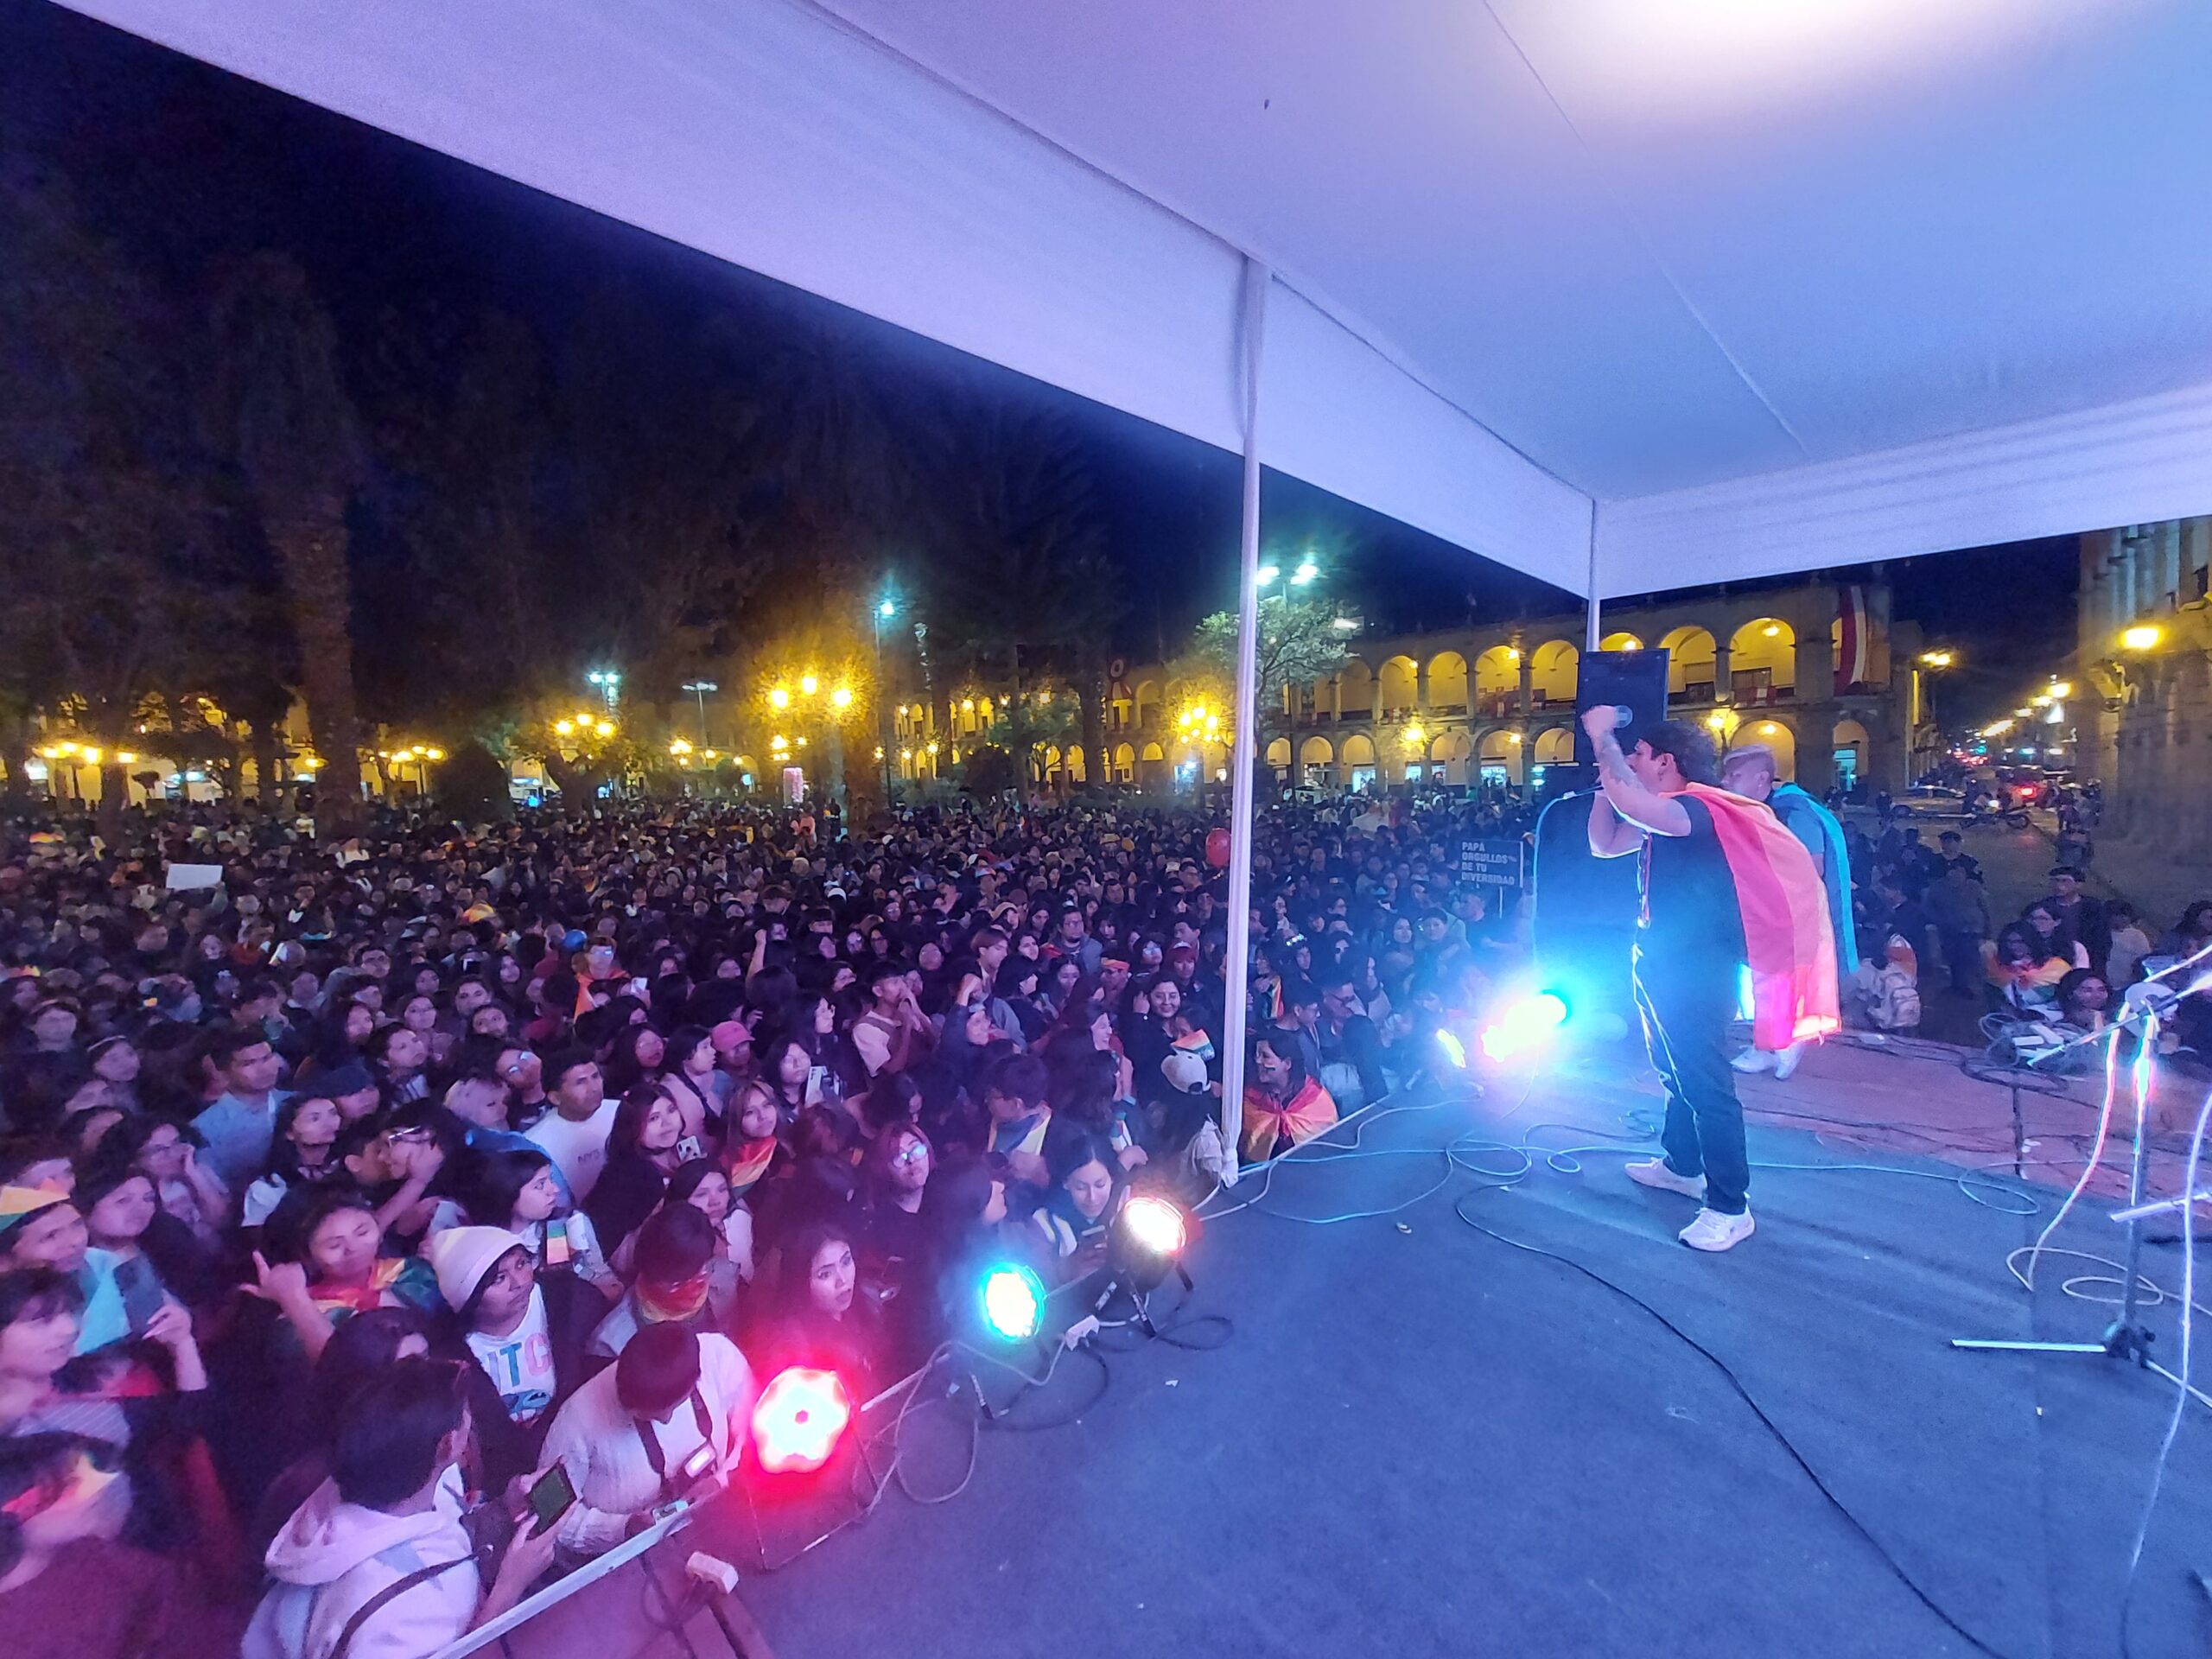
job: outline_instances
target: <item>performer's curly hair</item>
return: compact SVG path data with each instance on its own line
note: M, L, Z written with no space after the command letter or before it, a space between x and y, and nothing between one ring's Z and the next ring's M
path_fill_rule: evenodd
M1711 785L1718 782L1718 753L1714 739L1704 727L1684 721L1670 720L1662 721L1643 732L1640 740L1648 744L1654 755L1672 755L1685 782Z

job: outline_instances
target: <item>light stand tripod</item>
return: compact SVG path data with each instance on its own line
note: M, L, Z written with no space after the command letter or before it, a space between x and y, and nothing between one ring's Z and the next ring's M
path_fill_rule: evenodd
M2098 1340L2075 1342L1953 1338L1951 1347L1968 1351L2087 1355L2130 1361L2187 1391L2200 1403L2212 1408L2212 1396L2149 1357L2154 1337L2140 1317L2142 1220L2163 1206L2145 1204L2144 1194L2148 1155L2151 1056L2154 1055L2160 1023L2160 1001L2150 996L2131 997L2129 1012L2100 1037L2116 1046L2124 1032L2136 1030L2141 1045L2134 1070L2135 1117L2127 1206L2112 1217L2126 1224L2128 1237L2119 1313ZM2101 1133L2097 1148L2068 1204L2085 1188L2104 1142ZM2037 1243L2037 1251L2066 1212L2063 1210ZM2110 1083L2103 1111L2113 1109ZM2113 1056L2107 1054L2108 1075Z

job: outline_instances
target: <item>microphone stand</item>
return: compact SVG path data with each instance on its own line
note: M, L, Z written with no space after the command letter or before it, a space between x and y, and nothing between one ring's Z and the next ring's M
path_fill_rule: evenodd
M2148 1158L2149 1125L2148 1064L2138 1078L2135 1121L2127 1205L2111 1217L2127 1227L2128 1243L2119 1313L2097 1341L2055 1341L1954 1338L1951 1347L1967 1351L2080 1355L2127 1360L2179 1387L2183 1379L2149 1357L2154 1335L2140 1318L2142 1219L2166 1206L2145 1203L2144 1193ZM2160 1023L2160 1003L2149 996L2130 996L2131 1010L2100 1037L2116 1043L2124 1031L2137 1030L2145 1057L2154 1054ZM2212 1394L2189 1384L2189 1393L2205 1407L2212 1408ZM2178 998L2168 998L2164 1004L2169 1007Z

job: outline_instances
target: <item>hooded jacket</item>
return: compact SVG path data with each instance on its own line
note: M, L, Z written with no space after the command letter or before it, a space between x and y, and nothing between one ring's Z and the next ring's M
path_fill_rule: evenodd
M270 1546L264 1561L273 1582L257 1609L242 1644L242 1659L333 1659L340 1637L357 1612L387 1587L423 1568L450 1563L449 1568L395 1594L358 1628L342 1659L424 1659L455 1640L468 1628L481 1599L482 1586L462 1521L461 1471L450 1466L440 1478L430 1510L399 1516L343 1501L334 1481L326 1481L289 1519Z

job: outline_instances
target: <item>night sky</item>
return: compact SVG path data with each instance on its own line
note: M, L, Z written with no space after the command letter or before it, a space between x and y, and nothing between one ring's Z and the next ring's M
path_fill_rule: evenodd
M1138 596L1116 643L1135 657L1174 649L1200 614L1233 604L1240 487L1236 457L1009 372L973 364L949 349L158 48L37 0L0 0L0 138L8 152L57 168L92 215L154 268L192 269L222 253L274 245L293 252L315 280L350 351L372 351L378 315L391 307L441 303L462 315L493 307L524 320L556 346L594 284L617 281L652 295L668 317L671 353L704 315L735 315L756 331L830 325L864 338L882 372L960 386L979 410L996 400L1042 405L1065 414L1089 454L1116 550ZM1270 474L1262 502L1269 552L1317 553L1345 608L1392 630L1574 609L1567 594L1291 479ZM1897 615L1920 620L1932 642L1955 646L1967 664L1948 688L1944 715L1981 720L2012 706L2072 645L2075 543L2060 539L1891 563Z

